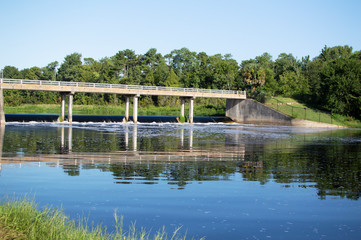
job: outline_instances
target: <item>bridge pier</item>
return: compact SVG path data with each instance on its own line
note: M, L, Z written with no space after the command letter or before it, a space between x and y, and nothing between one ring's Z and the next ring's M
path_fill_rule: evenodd
M69 124L72 124L72 115L73 101L73 97L74 93L70 93L69 95L68 110L68 120Z
M65 119L65 95L66 95L65 93L61 93L61 113L60 122L63 122Z
M181 111L180 116L184 118L185 116L185 98L182 97L180 98L181 102Z
M136 125L137 122L138 114L138 97L140 96L136 95L133 98L133 121Z
M189 103L189 123L191 123L192 125L193 121L193 112L194 98L192 98L194 97L190 98Z
M193 123L193 113L194 99L196 98L192 97L180 97L181 103L181 108L180 115L181 117L185 117L185 100L188 99L189 99L189 123Z
M129 98L127 95L125 98L125 122L128 122L129 120Z

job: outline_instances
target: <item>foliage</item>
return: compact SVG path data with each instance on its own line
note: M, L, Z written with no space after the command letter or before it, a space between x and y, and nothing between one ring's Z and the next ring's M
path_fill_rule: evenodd
M340 58L328 62L324 64L320 71L321 86L320 93L320 102L327 109L345 115L353 116L361 120L361 61L354 58Z
M245 60L238 64L230 54L217 54L210 56L203 52L197 53L186 48L176 49L163 56L154 48L149 49L145 54L138 54L133 50L127 49L118 52L113 56L95 60L89 57L82 59L81 53L73 53L65 57L64 61L58 68L58 62L53 62L42 68L36 67L20 70L13 66L6 66L3 70L4 78L47 79L52 80L120 84L135 84L193 88L247 90L250 96L264 102L266 96L284 96L293 97L313 106L339 114L361 119L361 78L361 52L353 52L352 47L346 46L324 47L321 51L320 55L311 60L308 55L299 60L289 53L281 53L274 61L269 53L265 53L252 59ZM51 104L59 102L59 94L51 92L23 91L4 91L5 105L15 106L27 103L40 103ZM121 104L124 100L123 96L108 94L77 93L74 97L75 104L105 105L112 104ZM144 107L153 105L162 106L172 106L179 103L179 99L174 97L142 96L139 104Z

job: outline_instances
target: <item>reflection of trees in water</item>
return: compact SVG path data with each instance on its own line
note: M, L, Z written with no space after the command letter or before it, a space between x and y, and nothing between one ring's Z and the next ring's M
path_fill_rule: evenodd
M75 165L63 165L64 172L68 174L70 176L79 176L80 174L80 165L73 164Z
M322 145L301 145L293 149L272 148L261 150L260 146L254 147L246 147L246 151L243 159L223 161L206 161L202 160L196 161L158 162L152 162L142 163L138 162L116 163L95 165L99 170L112 172L118 183L130 183L138 181L153 183L160 181L167 181L171 184L175 184L180 187L184 187L189 183L193 181L208 181L227 180L237 172L241 173L244 181L257 181L265 185L271 178L276 182L283 184L285 187L293 185L297 187L317 187L320 198L324 199L327 195L345 197L352 199L358 199L360 196L361 188L360 184L361 178L360 146L356 145L340 145L336 146ZM82 168L88 167L88 164L83 164Z
M183 137L179 134L163 134L148 135L138 130L137 144L139 153L146 152L170 152L187 151L196 154L197 149L203 149L207 151L230 152L240 155L235 159L227 157L216 161L214 157L211 161L201 160L193 161L186 158L182 161L158 161L138 162L140 161L109 163L98 163L92 164L80 160L76 163L63 165L64 171L71 176L78 176L82 169L97 169L112 172L117 183L131 183L135 181L146 183L155 183L159 181L165 181L183 188L192 181L207 181L226 180L236 173L240 173L244 181L257 181L264 185L271 179L286 186L316 187L321 200L327 196L337 196L358 199L361 194L361 142L337 142L339 138L335 134L340 134L340 139L344 136L342 132L335 133L331 136L336 142L321 143L316 136L315 141L306 138L302 141L298 142L291 139L268 142L264 140L255 144L249 144L246 138L240 134L227 134L223 136L219 134L201 136L193 134L194 139L191 149L188 143L190 134L186 129ZM60 128L25 127L21 130L11 127L6 127L6 132L3 143L3 156L15 155L20 151L27 155L67 153L64 149L66 143L62 142ZM108 152L127 151L125 133L109 133L72 128L72 152ZM129 133L129 146L133 146L133 139ZM354 138L360 139L360 135L355 133ZM69 141L66 135L64 141ZM210 137L214 141L207 141ZM69 133L65 130L65 135Z
M263 160L263 166L262 173L258 172L263 178L273 178L276 182L289 184L292 183L307 183L305 184L299 184L299 187L317 187L320 198L324 199L327 195L345 197L352 199L359 199L361 191L361 156L360 145L302 145L295 149L291 152L275 149L260 153ZM259 177L257 180L262 181Z
M317 166L315 176L317 180L318 195L322 198L324 198L328 195L346 197L352 199L358 199L361 195L361 158L360 145L339 145L335 146L318 146ZM310 150L314 150L315 146L309 146Z
M114 177L118 183L130 183L136 181L140 181L144 182L149 181L166 181L171 184L175 184L181 187L192 181L201 181L218 180L220 179L225 180L229 179L229 175L233 174L238 163L229 161L225 162L192 162L187 161L183 162L172 162L170 163L158 162L138 163L140 162L120 163L112 163L108 165L101 165L101 171L108 171L112 172Z

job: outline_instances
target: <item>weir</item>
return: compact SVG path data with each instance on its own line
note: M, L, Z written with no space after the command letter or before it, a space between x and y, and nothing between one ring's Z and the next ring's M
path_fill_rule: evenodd
M209 98L240 99L246 99L246 91L222 90L208 89L186 88L155 86L132 85L114 84L91 83L81 82L67 82L38 80L16 79L10 79L0 78L0 115L1 125L5 124L3 89L8 90L50 91L55 92L60 92L61 96L61 100L60 121L65 120L65 100L68 95L68 123L72 125L72 118L73 98L75 93L104 93L125 95L125 115L124 120L125 122L129 121L130 98L133 97L133 122L137 124L138 118L138 99L141 95L172 96L180 97L181 101L180 117L185 117L185 101L189 100L189 123L193 123L194 109L194 99L198 97Z

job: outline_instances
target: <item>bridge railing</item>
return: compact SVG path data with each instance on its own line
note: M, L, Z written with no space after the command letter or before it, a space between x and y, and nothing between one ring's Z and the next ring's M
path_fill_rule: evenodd
M189 92L210 93L231 94L242 95L246 95L246 91L226 90L209 89L189 88L172 87L156 86L135 85L115 84L98 83L78 82L65 82L61 81L39 80L15 79L2 78L4 79L0 79L0 83L19 84L47 85L58 86L68 86L81 87L104 88L117 88L122 89L143 90L166 91Z

